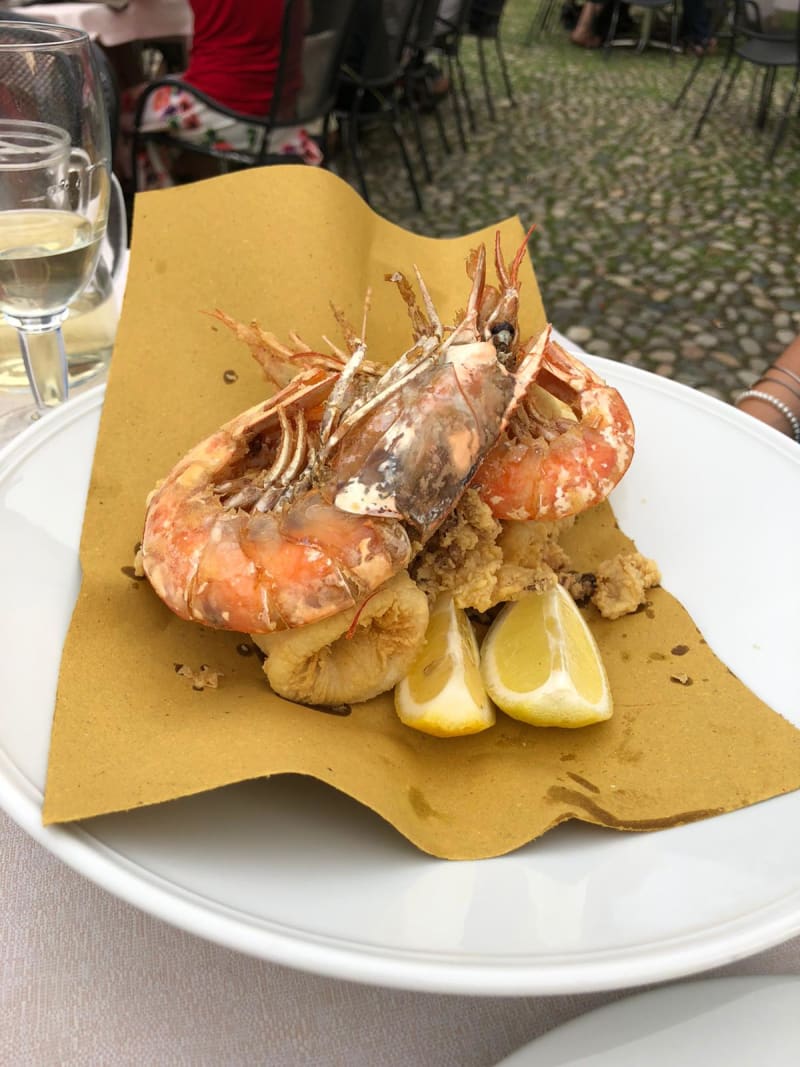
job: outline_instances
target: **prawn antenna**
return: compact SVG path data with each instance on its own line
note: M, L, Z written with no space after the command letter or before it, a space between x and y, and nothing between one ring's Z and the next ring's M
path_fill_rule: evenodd
M361 333L361 341L365 343L366 337L366 326L368 314L371 306L372 298L372 287L368 286L365 294L364 305Z

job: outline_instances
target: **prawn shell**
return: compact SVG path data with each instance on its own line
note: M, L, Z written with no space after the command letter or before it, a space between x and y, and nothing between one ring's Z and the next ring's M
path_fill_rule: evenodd
M481 342L452 347L446 360L415 377L413 385L400 389L343 439L335 460L335 505L352 514L374 515L409 520L429 536L452 509L483 458L500 433L514 393L514 381L498 363L493 345Z
M190 603L196 573L216 520L216 515L205 507L200 490L205 481L205 466L187 456L174 470L158 490L151 496L147 511L142 541L142 562L146 576L160 598L180 617L188 620L193 618ZM180 510L175 507L179 498L181 503ZM198 454L196 448L190 456Z
M400 525L394 522L347 513L330 503L318 492L312 491L307 493L282 515L281 532L284 538L326 552L340 567L356 602L376 589L410 561L413 551L408 535ZM312 537L311 531L317 531L316 537Z
M195 618L218 628L266 633L320 619L352 605L352 593L336 562L317 548L287 540L281 533L279 515L238 512L220 523L218 528L228 527L237 544L211 541L202 559L195 596Z

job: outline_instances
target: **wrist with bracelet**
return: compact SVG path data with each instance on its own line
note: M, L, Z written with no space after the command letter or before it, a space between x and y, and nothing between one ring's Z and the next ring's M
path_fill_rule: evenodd
M791 435L796 443L800 444L800 419L789 406L771 393L758 389L746 389L736 399L737 406L744 399L757 399L768 404L781 414L791 429ZM761 381L770 381L766 376Z

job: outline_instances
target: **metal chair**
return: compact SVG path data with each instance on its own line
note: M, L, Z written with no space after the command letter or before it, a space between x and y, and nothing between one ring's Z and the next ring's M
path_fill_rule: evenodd
M784 136L800 84L800 9L796 17L794 31L790 34L772 34L752 29L744 0L735 0L734 23L724 61L710 91L692 134L693 140L698 138L713 108L723 82L728 77L724 98L728 96L735 80L744 63L749 63L763 72L759 101L756 114L755 127L762 131L766 125L778 70L787 69L793 72L792 81L776 124L775 132L766 153L766 161L771 164Z
M442 97L435 95L429 87L426 57L433 45L439 0L421 0L408 42L410 55L403 67L403 90L409 107L433 115L444 152L450 154L451 148L440 109ZM433 178L419 118L417 114L414 118L419 149L428 182ZM462 149L467 150L462 126L457 123L459 139Z
M270 135L283 127L312 124L316 120L323 119L322 147L325 151L329 120L334 104L339 75L339 62L355 7L355 0L329 0L328 37L321 40L317 34L305 39L301 56L304 80L308 75L309 84L290 105L284 98L284 87L290 60L290 43L295 24L295 6L302 0L286 0L283 13L280 56L274 89L268 113L262 116L243 114L227 107L178 77L168 76L151 81L138 100L131 145L133 187L136 192L138 154L144 144L151 142L217 160L222 170L236 169L280 163L302 163L301 158L283 154L271 154L269 147ZM217 112L259 130L260 134L251 150L237 149L182 138L180 132L146 131L141 128L147 102L152 93L164 86L182 88ZM309 56L314 55L313 69L309 70L306 55L307 48ZM327 39L327 49L317 47Z
M559 21L561 4L556 0L539 0L526 32L523 44L529 46L544 34L550 31Z
M447 71L451 86L451 94L454 116L462 145L466 145L461 108L461 100L463 100L467 119L471 130L477 130L475 115L463 65L460 56L460 51L472 2L472 0L463 0L455 15L451 20L438 17L433 42L434 46L444 58L447 65Z
M303 83L297 102L298 114L323 120L320 142L325 158L323 166L327 165L329 126L335 110L343 60L352 31L357 12L358 0L316 0L303 44L302 61Z
M343 137L343 144L353 162L362 196L369 205L370 199L361 151L361 131L366 126L384 122L391 131L400 151L417 209L423 210L423 201L403 132L399 107L411 34L422 0L405 0L396 4L397 28L393 39L388 42L382 25L379 32L367 33L359 70L346 62L341 69L340 88L349 98L347 106L337 102L335 112ZM408 106L419 144L423 135L418 128L419 110L411 97ZM430 173L427 158L423 155L423 164L427 177Z
M720 44L728 43L732 40L735 6L733 0L717 0L711 5L710 20L711 36ZM700 51L678 94L670 106L676 111L682 104L708 56L708 52ZM763 32L760 9L756 0L744 0L744 16L751 28L758 33Z
M515 106L513 91L501 39L501 26L506 0L472 0L469 6L469 11L464 34L476 38L480 71L490 120L494 121L496 117L489 79L484 46L486 41L493 40L503 81L510 106Z
M633 6L643 9L645 13L638 38L632 41L624 40L616 41L615 36L619 22L622 5L622 0L614 0L609 26L603 44L603 52L605 59L609 57L614 46L627 46L632 44L637 53L642 53L648 46L658 48L667 48L670 53L670 62L674 63L678 48L678 34L680 14L678 0L635 0ZM670 39L668 43L653 40L651 36L652 21L656 12L662 10L668 10L670 22Z
M636 0L631 6L640 7L644 13L638 37L633 39L614 39L620 22L623 0L613 0L608 30L603 42L603 53L608 60L612 47L626 47L633 46L639 54L646 48L667 48L670 53L670 62L674 63L678 49L677 40L678 23L681 18L677 0ZM670 18L670 37L669 42L656 41L650 36L656 11L668 11Z

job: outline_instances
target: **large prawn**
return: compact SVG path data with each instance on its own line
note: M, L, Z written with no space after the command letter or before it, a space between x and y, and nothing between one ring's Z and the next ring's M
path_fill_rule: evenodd
M520 282L518 273L527 251L530 229L508 267L504 258L498 231L495 241L495 262L499 287L486 284L485 251L482 247L471 252L466 271L472 280L475 316L466 316L461 328L469 331L471 339L493 343L499 363L512 371L536 351L537 374L511 415L508 426L477 472L473 485L498 519L553 521L578 513L603 501L626 472L633 456L634 428L630 413L619 392L552 340L550 325L535 342L521 340L518 324ZM415 336L421 336L426 328L411 287L399 271L388 279L396 282L408 307ZM566 409L547 401L554 396Z
M357 606L405 566L456 504L538 372L542 345L523 355L512 374L498 362L494 346L477 335L481 289L479 276L473 284L464 320L447 336L426 292L429 328L396 363L380 374L366 362L366 343L353 335L349 339L350 354L327 366L323 357L306 360L300 373L275 395L228 422L179 461L148 501L142 545L143 568L155 591L178 616L217 628L261 634L307 625Z

